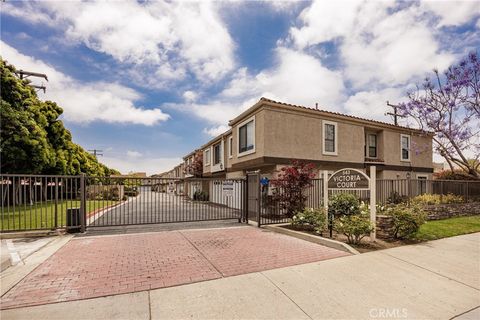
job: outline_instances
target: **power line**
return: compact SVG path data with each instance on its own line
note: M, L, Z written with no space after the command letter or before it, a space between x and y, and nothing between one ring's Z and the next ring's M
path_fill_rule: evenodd
M96 157L99 156L103 156L103 150L95 149L89 149L91 150L87 150Z
M48 80L48 78L46 74L34 72L23 70L15 70L14 73L22 80L29 77L35 77L44 78L47 82ZM46 88L43 84L41 85L27 84L30 86L36 89L43 90L44 94L46 92Z
M398 112L398 107L400 106L396 105L390 104L388 100L386 105L393 108L393 112L394 113L390 112L385 113L385 115L389 115L393 116L394 120L394 124L397 125L398 125L398 119L399 117L403 118L407 117L404 115L400 115Z

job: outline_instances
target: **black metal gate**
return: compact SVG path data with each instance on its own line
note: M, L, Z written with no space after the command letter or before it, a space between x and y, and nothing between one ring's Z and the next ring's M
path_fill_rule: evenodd
M247 173L247 200L246 221L251 220L260 223L260 174L257 172Z
M0 175L1 196L1 231L15 231L65 228L67 223L67 214L75 213L81 217L72 221L80 221L82 230L92 227L117 226L182 222L235 219L240 222L245 215L246 179L228 179L188 178L184 179L168 178L147 178L75 176L54 176Z

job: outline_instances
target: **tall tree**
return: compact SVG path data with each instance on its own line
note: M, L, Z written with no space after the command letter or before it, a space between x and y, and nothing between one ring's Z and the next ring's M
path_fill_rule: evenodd
M97 161L95 157L73 142L71 134L65 127L59 118L64 111L55 102L39 100L34 89L28 85L28 80L20 80L14 75L15 68L0 59L1 92L0 129L1 172L8 173L43 174L70 174L75 175L81 173L104 176L119 172L108 168Z
M426 78L422 84L408 94L409 102L399 104L399 113L415 120L417 125L426 132L432 132L436 135L433 138L435 150L444 157L452 170L455 164L471 176L479 180L480 133L480 61L476 52L472 52L458 63L448 68L442 76L436 69L432 78Z

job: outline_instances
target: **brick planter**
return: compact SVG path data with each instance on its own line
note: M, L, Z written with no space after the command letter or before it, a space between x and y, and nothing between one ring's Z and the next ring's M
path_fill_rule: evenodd
M480 215L480 202L473 202L471 203L440 204L432 205L425 205L423 209L424 209L427 215L427 220L439 220L448 218L465 216ZM393 221L392 217L385 215L377 215L376 220L376 224L377 237L380 239L393 239L390 235L393 227Z
M393 229L393 220L391 216L383 215L377 215L376 218L376 232L377 238L382 239L392 239L391 234L392 234L391 230Z
M424 206L424 210L426 211L427 215L427 220L436 220L445 219L453 217L467 216L476 215L480 215L480 202L473 202L469 203L464 203L444 204L428 205Z

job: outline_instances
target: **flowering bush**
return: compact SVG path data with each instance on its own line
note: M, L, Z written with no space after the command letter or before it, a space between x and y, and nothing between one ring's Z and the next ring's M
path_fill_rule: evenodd
M328 207L328 212L330 216L352 215L360 213L360 203L358 198L354 194L346 193L340 193L333 196L329 202Z
M415 197L411 200L412 203L417 204L425 205L440 204L461 203L465 201L464 200L462 196L458 196L450 193L446 195L432 194L425 194L419 195Z
M294 160L291 166L285 167L281 169L276 180L272 180L272 184L274 188L273 196L273 200L279 202L281 208L285 210L287 217L293 217L294 213L299 211L303 211L307 197L304 192L306 188L312 186L311 181L315 176L314 170L316 165L312 164L309 164Z
M354 212L352 209L350 214L340 216L334 220L333 225L334 230L338 233L344 234L347 238L347 243L354 244L359 244L364 237L370 234L371 231L373 231L373 225L370 221L369 210L369 206L362 201L356 208ZM358 204L358 199L354 196L355 200L356 198ZM349 197L347 198L354 199Z
M370 234L371 231L373 231L373 226L370 221L369 216L363 213L358 214L345 215L335 219L334 224L334 230L338 233L344 234L347 238L347 243L354 244L359 244L364 237Z
M292 225L295 226L305 227L308 229L313 230L317 233L321 234L325 230L326 226L326 215L324 209L319 209L307 208L302 211L296 213L292 218Z
M387 216L388 215L392 217L393 221L393 227L391 231L391 236L396 239L404 239L410 237L418 231L420 227L425 221L426 214L419 206L415 205L408 206L402 205L395 205L397 206L388 207L385 212Z

